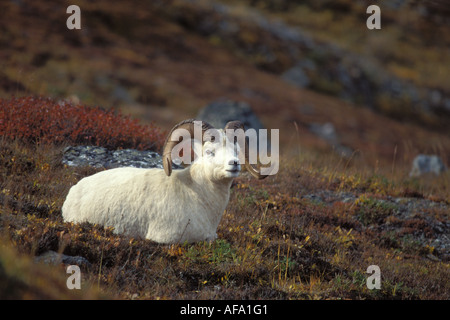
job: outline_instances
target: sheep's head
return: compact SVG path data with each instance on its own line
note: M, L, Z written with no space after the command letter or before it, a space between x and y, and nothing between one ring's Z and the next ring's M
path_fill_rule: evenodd
M245 142L244 125L239 121L232 121L228 122L224 129L216 129L207 123L190 119L181 122L174 126L167 137L163 150L163 164L166 174L170 177L172 170L172 158L179 158L185 166L194 161L202 165L204 171L215 180L234 178L238 176L243 167L256 178L263 179L268 175L261 175L257 168L249 163L248 149ZM184 155L179 155L181 151Z

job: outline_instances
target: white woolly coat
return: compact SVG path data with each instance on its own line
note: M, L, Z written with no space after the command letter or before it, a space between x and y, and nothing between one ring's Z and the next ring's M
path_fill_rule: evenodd
M103 171L83 179L71 188L62 208L62 214L65 221L74 222L87 222L114 227L115 233L123 233L135 237L143 237L161 243L177 243L213 240L217 237L216 231L229 199L230 189L232 179L220 180L216 182L205 177L200 164L195 163L186 169L174 171L171 176L167 176L162 169L119 168Z

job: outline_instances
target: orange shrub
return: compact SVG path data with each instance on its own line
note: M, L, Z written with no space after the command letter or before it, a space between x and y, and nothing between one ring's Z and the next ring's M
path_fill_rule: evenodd
M16 98L7 99L0 99L0 135L12 139L17 139L31 143L48 143L59 144L64 143L79 145L94 145L103 146L111 149L122 148L133 148L141 150L157 150L161 148L164 138L161 131L153 125L140 125L137 120L121 114L114 110L105 110L101 108L93 108L81 105L75 105L67 102L59 103L49 98L37 97L28 97Z

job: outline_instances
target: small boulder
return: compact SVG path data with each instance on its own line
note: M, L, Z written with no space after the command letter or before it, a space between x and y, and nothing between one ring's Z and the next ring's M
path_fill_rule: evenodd
M224 128L229 121L240 120L244 125L246 130L251 129L255 129L257 138L257 142L256 146L257 150L260 150L261 143L260 136L260 129L265 129L261 122L250 107L250 105L245 102L240 101L222 100L218 100L209 104L200 111L197 116L197 119L207 122L216 128ZM269 137L266 146L270 153L271 147L270 139ZM270 136L270 130L268 130L268 136Z
M320 124L314 123L310 125L310 131L319 137L325 140L330 145L333 147L334 151L342 157L346 158L350 158L352 156L353 150L350 148L341 144L337 133L333 124L329 122L324 124Z
M264 129L263 125L247 103L239 101L222 100L218 100L209 104L200 111L197 116L197 119L202 120L207 122L216 128L224 128L227 122L235 120L239 120L243 122L246 129L251 128L255 129L258 133L258 129Z
M435 155L426 155L420 154L413 160L412 169L410 173L410 177L419 177L423 175L428 173L432 173L436 175L440 175L442 173L447 170L447 169L443 162L441 158Z
M71 166L79 167L88 166L96 168L104 168L108 169L120 167L153 168L163 168L162 162L162 158L158 153L151 151L141 151L132 149L112 150L97 146L70 146L64 149L62 163ZM174 168L176 169L179 167L175 165Z
M70 256L52 251L50 250L35 258L35 261L41 263L52 265L58 265L62 264L67 265L77 265L88 269L91 268L91 264L86 258L79 256Z
M292 84L297 87L301 88L305 88L309 86L310 84L310 80L307 74L304 69L301 65L296 65L282 74L282 79Z

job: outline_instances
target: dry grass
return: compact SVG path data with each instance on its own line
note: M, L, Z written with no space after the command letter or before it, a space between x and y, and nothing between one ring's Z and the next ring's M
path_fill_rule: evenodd
M59 211L67 191L80 177L93 173L94 169L73 169L60 165L61 148L47 145L36 146L3 140L0 176L0 211L2 243L2 265L16 265L14 250L25 256L26 266L22 280L25 289L13 293L16 298L72 298L72 293L64 291L64 268L42 267L35 269L31 258L50 250L87 258L93 267L83 271L83 287L97 289L102 296L123 298L156 299L422 299L449 299L448 260L430 260L428 256L439 257L442 252L415 240L412 235L427 229L427 221L422 219L406 222L398 220L392 207L379 205L377 199L407 191L400 182L383 183L383 177L371 178L347 176L337 167L331 171L314 167L310 164L285 161L278 175L261 181L240 177L232 188L231 199L218 230L219 237L216 241L191 244L164 245L114 234L112 230L88 224L75 225L63 222ZM357 199L349 202L337 201L330 203L303 197L308 194L319 194L321 190L355 192ZM382 273L382 290L368 290L365 284L367 267L372 264L380 265ZM48 280L35 292L30 277L42 272L55 273L60 280ZM402 235L391 234L383 228L387 221L397 225ZM449 218L447 213L429 207L429 213L444 221ZM80 297L99 297L86 288ZM420 190L408 185L407 190L421 195ZM435 237L434 231L428 228L427 240ZM9 295L10 289L3 287L2 295ZM7 271L8 284L15 278ZM59 281L55 294L52 281Z

